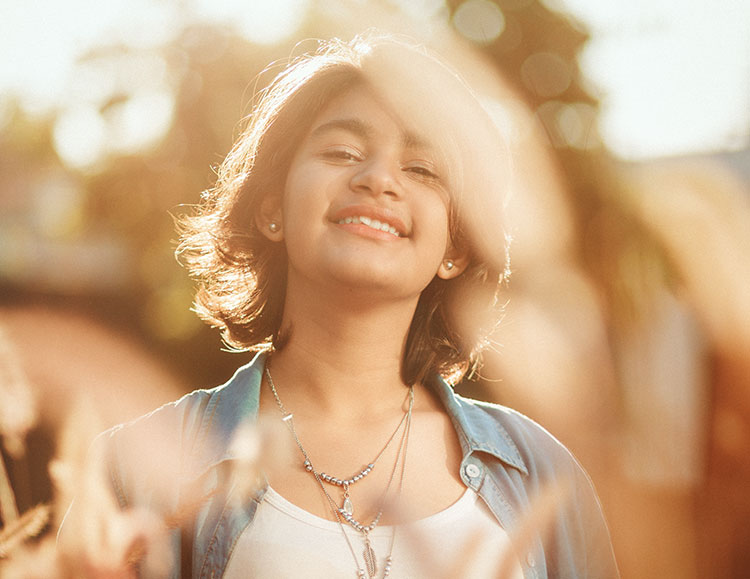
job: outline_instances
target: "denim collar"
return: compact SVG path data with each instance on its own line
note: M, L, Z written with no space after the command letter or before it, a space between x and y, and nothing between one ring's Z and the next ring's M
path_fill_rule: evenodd
M508 465L517 469L528 476L528 469L515 444L505 429L490 412L509 412L507 409L494 405L467 399L455 393L453 389L445 380L438 376L433 381L431 385L446 409L458 435L464 458L475 452L481 452L490 454Z
M247 364L239 368L231 379L224 385L207 391L208 399L196 442L191 469L197 478L223 461L237 459L230 441L243 423L253 422L257 418L261 382L266 358L266 352L260 352ZM471 401L456 394L448 383L438 376L430 385L444 406L458 435L464 458L476 452L487 453L528 476L528 469L511 437L490 412L508 412L502 407Z

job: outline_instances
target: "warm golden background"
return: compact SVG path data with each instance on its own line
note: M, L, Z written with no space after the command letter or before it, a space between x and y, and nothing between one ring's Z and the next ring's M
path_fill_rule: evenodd
M14 577L47 577L51 567L34 568L27 555L58 521L65 490L53 490L47 466L53 456L74 456L96 431L144 412L191 389L221 384L248 356L223 352L218 337L189 312L193 287L175 260L172 217L212 184L213 170L228 150L257 85L269 80L274 70L258 75L270 63L314 47L302 38L349 37L371 25L414 35L442 51L485 95L516 154L516 183L507 211L514 239L507 312L481 380L462 389L472 395L507 404L539 420L577 454L599 488L624 578L745 578L750 568L750 5L741 0L11 0L0 10L0 571ZM31 510L41 503L53 504L52 511ZM70 443L72 429L86 442Z

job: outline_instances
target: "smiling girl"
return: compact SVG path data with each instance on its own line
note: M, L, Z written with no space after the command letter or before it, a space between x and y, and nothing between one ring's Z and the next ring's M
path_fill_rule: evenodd
M106 436L110 469L121 507L144 507L170 513L184 503L185 488L200 488L197 515L183 524L175 543L174 577L617 577L617 573L599 504L587 477L570 453L536 423L506 408L456 396L451 385L476 369L487 333L498 321L497 293L505 277L505 245L501 213L509 166L502 137L465 83L435 56L401 41L380 37L329 43L289 65L260 96L247 127L220 169L218 182L193 215L182 220L179 255L198 282L197 311L220 330L228 346L258 354L222 387L196 392ZM134 433L151 431L156 423L178 458L180 477L156 494L131 462ZM263 462L260 483L249 490L238 469L237 441L257 422L284 425L272 432L276 443L292 445L290 455ZM555 498L544 510L535 506L547 495Z

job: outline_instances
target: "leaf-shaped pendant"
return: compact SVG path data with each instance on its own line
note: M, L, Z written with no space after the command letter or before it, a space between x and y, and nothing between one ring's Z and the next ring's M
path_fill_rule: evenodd
M351 501L348 496L344 500L342 508L349 516L353 516L353 506Z
M374 551L368 539L366 539L365 544L363 555L365 563L366 568L369 576L374 577L377 572L377 567L376 556Z

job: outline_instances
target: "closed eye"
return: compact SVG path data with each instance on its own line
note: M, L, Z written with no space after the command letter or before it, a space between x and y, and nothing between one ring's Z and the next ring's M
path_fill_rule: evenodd
M432 170L424 166L420 165L415 165L413 166L406 166L403 170L417 175L421 177L433 180L439 179L439 176Z
M361 156L356 152L346 148L335 148L333 149L327 149L322 152L321 156L326 159L346 161L356 161L361 160Z

